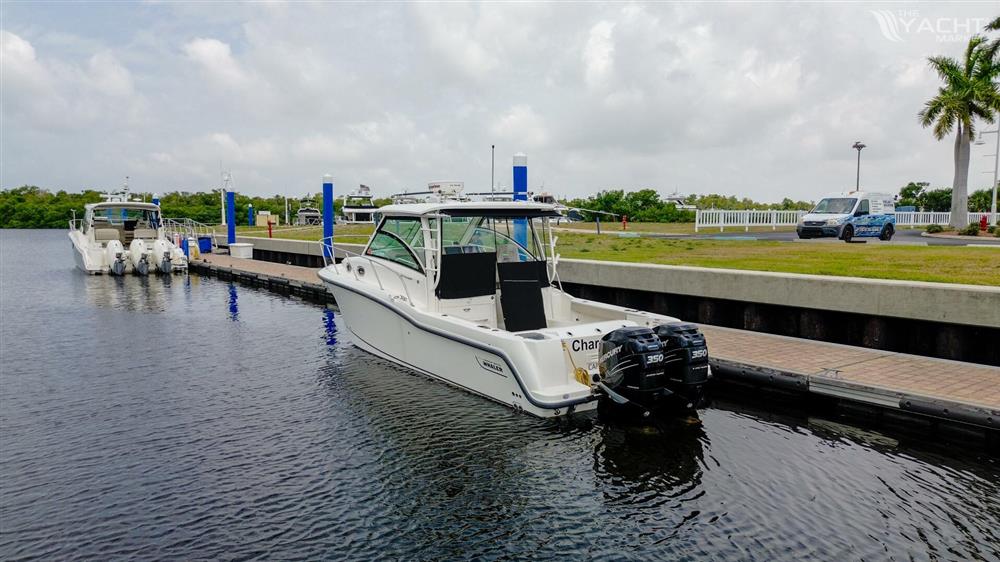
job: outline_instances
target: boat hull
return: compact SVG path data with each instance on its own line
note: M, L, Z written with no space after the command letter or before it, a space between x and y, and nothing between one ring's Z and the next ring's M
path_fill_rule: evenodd
M479 334L476 342L466 337L461 326L452 326L452 333L442 329L448 327L430 324L408 305L386 302L379 296L324 279L336 299L343 321L358 347L375 355L425 375L539 417L547 418L596 409L596 397L587 391L540 398L528 389L522 381L531 377L535 361L529 361L523 350L517 349L518 344L527 345L499 332L491 339L485 334Z

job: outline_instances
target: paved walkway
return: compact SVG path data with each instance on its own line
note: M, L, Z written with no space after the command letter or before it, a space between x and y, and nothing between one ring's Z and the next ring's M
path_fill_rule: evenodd
M261 275L268 275L308 284L319 284L322 282L317 275L319 269L248 259L239 259L223 254L207 254L199 261L216 266Z
M812 382L846 382L869 388L884 395L917 396L975 406L1000 411L1000 368L977 364L926 357L713 326L701 325L708 341L710 356L717 359L804 377Z
M945 360L713 326L701 325L707 337L711 358L739 369L781 373L786 376L797 377L818 389L822 386L850 386L861 401L890 403L904 397L919 397L950 402L993 411L1000 416L1000 368L977 364ZM261 261L233 258L227 255L210 254L201 261L218 267L262 275L283 278L300 283L318 285L317 269Z

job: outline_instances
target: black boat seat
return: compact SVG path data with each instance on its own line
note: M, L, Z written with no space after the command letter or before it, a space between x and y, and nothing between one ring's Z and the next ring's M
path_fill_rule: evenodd
M441 299L455 299L491 295L495 295L496 289L496 254L492 252L464 253L449 253L446 246L446 251L441 257L441 265L440 278L435 292L437 297Z
M541 289L550 285L545 261L526 261L524 262L502 262L497 264L500 281L500 297L505 329L511 332L542 329L547 327Z

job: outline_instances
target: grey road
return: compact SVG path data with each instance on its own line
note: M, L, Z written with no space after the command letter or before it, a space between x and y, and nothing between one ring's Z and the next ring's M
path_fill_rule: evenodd
M981 237L965 240L924 237L920 235L924 230L902 228L897 231L890 244L910 244L933 245L960 246L976 244L1000 245L1000 238L990 237ZM794 241L800 243L844 243L832 238L825 238L805 240L799 240L795 232L783 231L774 232L758 232L742 233L738 232L712 233L701 233L691 236L698 239L763 240ZM867 243L882 244L887 243L877 239L863 238Z

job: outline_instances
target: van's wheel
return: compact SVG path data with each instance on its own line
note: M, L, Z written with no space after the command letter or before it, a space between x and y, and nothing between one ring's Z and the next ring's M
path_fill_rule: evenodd
M852 239L854 234L854 230L853 225L849 225L851 224L845 226L843 230L840 238L846 242L850 242Z
M894 227L890 224L886 224L883 228L879 236L880 240L887 241L891 240L894 234Z

